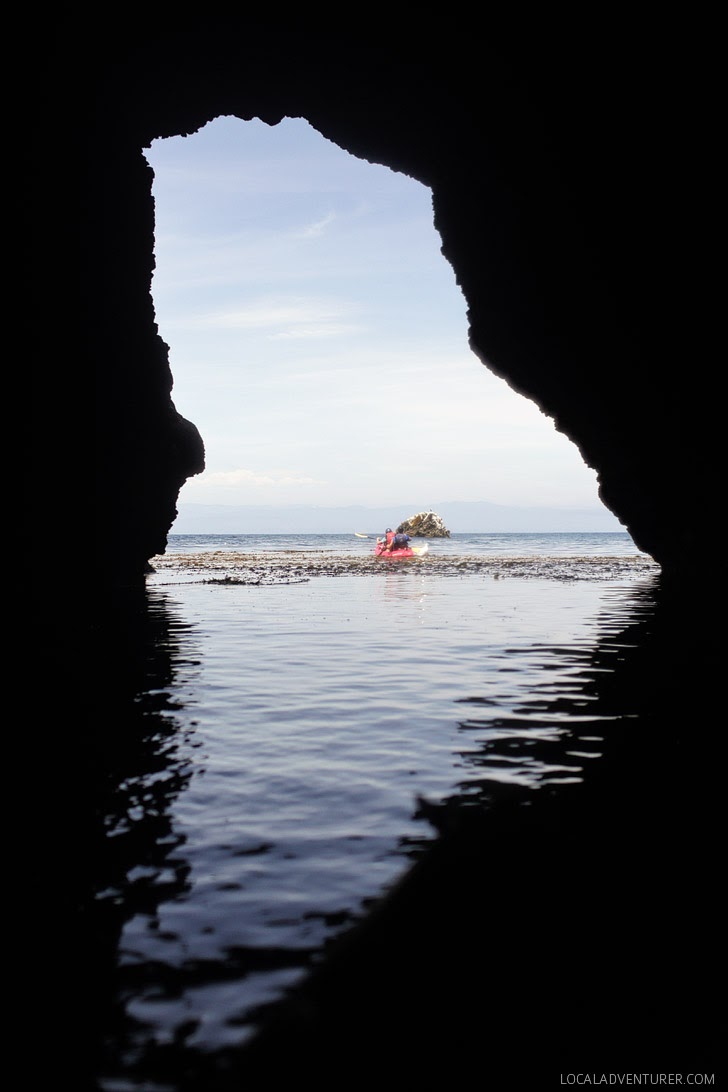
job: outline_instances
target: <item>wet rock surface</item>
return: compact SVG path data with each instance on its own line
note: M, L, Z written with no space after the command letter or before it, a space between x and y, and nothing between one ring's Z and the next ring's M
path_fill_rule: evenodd
M453 577L476 573L495 578L514 577L565 580L596 580L629 578L657 573L660 569L651 559L643 556L551 557L539 556L507 557L487 557L471 554L439 556L431 549L425 556L397 560L368 553L360 556L331 551L239 552L222 550L208 552L161 555L152 560L154 584L194 581L222 585L292 584L323 576L329 577L414 572Z

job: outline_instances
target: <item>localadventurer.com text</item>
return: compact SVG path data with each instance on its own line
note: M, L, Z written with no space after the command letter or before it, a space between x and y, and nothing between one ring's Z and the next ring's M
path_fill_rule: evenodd
M594 1086L603 1085L620 1086L624 1085L631 1086L715 1086L715 1074L645 1073L626 1073L622 1074L602 1073L568 1073L560 1075L562 1085L581 1086Z

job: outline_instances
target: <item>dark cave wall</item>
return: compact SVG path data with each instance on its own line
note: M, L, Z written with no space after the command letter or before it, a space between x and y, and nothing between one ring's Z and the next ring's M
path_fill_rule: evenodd
M676 509L702 510L716 489L715 437L705 422L706 398L679 379L684 367L711 369L699 339L698 246L705 209L693 196L707 184L706 148L672 53L636 30L583 36L577 51L551 27L547 41L539 31L478 35L442 24L415 36L397 29L331 33L308 22L283 26L207 22L201 16L188 31L127 25L76 57L69 108L78 120L79 163L80 321L96 386L94 456L97 472L93 519L97 556L122 579L139 579L147 558L163 549L182 481L203 468L203 444L194 426L176 414L166 348L156 332L150 290L153 266L152 178L141 150L157 137L192 132L222 113L276 123L283 116L303 116L326 136L357 155L405 172L432 187L435 223L468 304L472 348L481 359L549 414L599 473L602 498L643 548L676 575L690 569L694 546L690 520L675 521Z
M151 192L153 175L137 141L120 139L118 132L98 134L88 164L89 182L83 227L82 280L85 290L87 347L94 375L95 525L94 554L125 580L133 580L143 573L149 556L164 551L167 531L176 516L175 500L186 478L204 468L204 447L196 427L176 413L171 397L173 382L168 359L168 347L158 335L150 290L153 268L154 207Z

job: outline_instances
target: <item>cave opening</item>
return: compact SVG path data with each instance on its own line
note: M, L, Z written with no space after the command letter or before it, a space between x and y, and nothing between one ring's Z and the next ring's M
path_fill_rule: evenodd
M439 222L447 233L448 252L468 287L476 343L490 352L502 373L552 411L599 467L608 501L635 533L636 539L682 578L692 604L707 599L694 594L696 533L693 522L675 519L676 502L690 496L693 510L700 511L714 484L714 440L720 433L706 425L706 392L710 392L715 354L702 351L700 332L705 314L700 262L683 260L697 256L680 238L712 239L712 232L696 230L696 216L711 219L711 202L705 198L706 178L715 177L704 150L716 147L705 103L711 101L700 82L684 80L686 58L702 59L702 49L691 53L684 19L677 26L676 48L656 48L654 20L642 38L637 28L601 18L593 33L555 33L546 39L521 25L498 65L499 47L483 34L463 34L463 22L454 17L451 31L438 20L427 30L425 47L411 44L411 23L402 39L372 25L369 38L344 30L332 33L339 47L332 62L329 38L312 27L307 13L305 33L274 20L271 34L250 34L251 15L244 11L238 31L213 12L169 33L172 43L156 41L132 19L119 21L111 38L100 26L98 48L89 48L89 35L73 33L53 40L53 65L48 66L52 132L73 186L76 178L69 120L82 98L96 106L99 127L88 133L89 111L82 110L78 127L89 161L101 162L103 187L92 170L79 190L84 213L79 226L74 216L59 215L54 201L38 200L36 212L51 212L39 224L54 219L74 238L82 238L91 257L79 315L100 339L94 369L102 389L98 428L104 437L101 481L103 505L97 519L100 568L136 576L151 540L158 542L164 533L168 498L173 495L176 465L156 476L148 450L156 455L159 447L150 442L136 459L139 421L157 436L165 424L166 371L147 382L146 372L154 372L156 343L148 349L143 333L147 319L149 234L129 229L136 219L147 229L146 172L139 170L139 150L152 132L189 131L200 117L212 117L219 108L237 108L258 84L266 89L252 98L267 117L285 108L301 109L341 134L349 126L358 147L402 150L398 162L417 164L438 182ZM484 1065L493 1081L502 1071L511 1083L520 1081L519 1059L535 1071L535 1084L563 1070L588 1069L601 1057L614 1069L646 1069L651 1058L706 1071L718 1056L714 999L708 980L714 968L715 917L714 844L717 763L712 761L708 730L716 721L704 708L710 670L705 661L705 627L669 618L664 609L637 612L641 630L617 620L606 625L603 664L595 644L595 690L585 698L604 693L610 731L621 688L635 687L637 700L627 707L626 738L637 741L646 760L636 766L630 754L615 766L616 785L606 770L603 796L590 797L585 823L561 810L558 797L531 855L524 858L514 834L501 825L504 849L488 859L487 884L455 888L435 874L430 901L426 888L415 907L420 928L411 934L412 915L404 914L402 931L388 934L391 942L361 976L371 949L353 967L345 964L340 978L349 988L344 997L334 988L330 1004L319 1007L318 1035L311 1038L310 1006L301 1006L303 1033L273 1041L273 1060L295 1059L298 1071L320 1075L322 1060L339 1081L353 1057L377 1076L392 1071L392 1056L401 1064L401 1073L431 1075L435 1065L447 1072L476 1049L487 1056ZM242 825L243 807L224 814L219 837L206 845L193 842L197 828L202 843L209 828L200 823L202 808L190 808L189 835L183 826L170 846L152 798L148 844L130 825L128 862L117 838L111 856L122 882L129 875L131 900L126 905L112 888L100 921L115 943L116 923L133 914L135 897L141 905L138 935L149 945L148 976L133 943L134 965L123 968L119 994L128 999L130 980L140 983L146 1010L130 1012L133 1037L154 1006L168 1010L158 1038L148 1037L147 1085L164 1079L160 1064L182 1073L185 1087L228 1087L245 1083L229 1077L230 1043L246 1017L235 1004L233 974L264 966L247 938L229 932L246 921L240 904L251 896L243 877L227 872L242 862L298 861L284 841ZM507 632L500 647L503 655L488 662L473 686L463 681L462 696L500 697L504 705L493 709L497 718L514 714L522 722L524 703L538 717L538 701L549 691L537 658L546 642L555 642L553 611L513 610L511 603L497 615L490 607L486 616L542 621L546 633L525 634L520 644L527 645L523 690L505 694L504 681L514 680L514 634ZM57 351L46 353L48 378L60 376L47 398L43 453L46 467L68 461L68 444L74 433L52 395L76 372L75 366L59 367ZM67 670L61 687L49 687L61 716L67 694L73 727L84 687L77 684L77 669L86 670L86 656L68 633L69 617L56 610L58 631L51 659ZM502 258L520 241L518 211L530 204L534 224L543 208L555 212L533 247L523 247L524 269L517 268L491 308L487 297ZM182 411L200 423L211 468L215 450L214 438L201 417L201 396L186 402L181 354L188 340L175 335L163 312L160 276L155 285L157 315L163 336L171 343L176 400ZM199 864L206 880L201 894L207 910L213 877L218 883L219 922L189 913L190 902L176 906L170 880L186 884ZM159 709L174 672L205 659L215 668L214 657L180 646L179 652L162 659L160 678L139 710L146 715ZM83 920L84 938L101 936L101 958L93 961L104 994L83 987L78 995L95 1018L101 1001L119 987L115 975L104 976L115 949L102 931L87 928ZM308 585L294 589L248 589L266 627L285 627L287 608ZM432 781L424 775L423 746L416 738L413 759L398 758L401 792L394 805L409 824L414 769L420 770L417 789L433 793ZM122 717L109 716L108 695L94 687L87 700L88 739L112 739L125 724ZM306 930L323 920L339 921L347 908L338 886L326 884L332 902L303 907L300 918ZM485 222L478 215L483 192L510 208L508 185L514 175L521 180L520 203L510 224L501 224L497 212ZM362 832L375 840L381 835L375 817L393 812L392 796L383 793L385 808L379 810L367 799L359 810L364 824L347 843L348 850L362 846ZM550 320L546 341L537 321L531 338L520 338L523 314L532 314L543 270L548 291L543 311ZM204 1054L194 1038L200 1033L214 1035L217 1029L205 1024L212 1009L224 1037L219 1070L212 1080L190 1075L215 1065L217 1043ZM68 1039L85 1067L93 1053L84 1043L77 1053L79 1027L89 1032L83 1007L61 1005L68 1022ZM369 719L388 728L395 739L413 719L393 709L390 691ZM286 663L285 656L269 657L257 673L246 659L247 648L226 674L229 681L241 674L241 663L255 686L270 676L270 664ZM236 593L192 587L185 594L199 596L201 616L212 604L231 611ZM266 653L253 628L237 612L230 625L236 640L249 640L252 652ZM78 537L66 536L73 547L74 565L62 566L63 583L77 595ZM95 627L88 627L89 645L105 670L113 659ZM406 633L416 632L388 603L381 605L385 622L377 632L392 636L392 616ZM662 380L689 360L696 380L679 388ZM484 646L494 639L480 624L483 612L470 663L480 673ZM131 774L166 791L155 760L148 772L132 763ZM433 721L430 700L414 681L412 709ZM593 295L586 256L594 255L599 279L611 292ZM69 982L77 980L78 954L74 943L58 946L68 958ZM84 95L74 95L70 112L61 92L70 72ZM182 720L185 677L167 702ZM625 317L612 305L634 288L635 307ZM172 615L168 629L181 643L192 629ZM69 732L58 733L58 717L46 717L46 733L61 738L67 753ZM570 325L559 318L583 315L577 337L559 336ZM495 149L502 157L494 178L480 168ZM70 903L66 853L60 854L63 901ZM148 398L162 411L124 419ZM214 989L224 994L232 1012L205 1003ZM237 716L254 704L231 695L226 705ZM59 285L69 281L65 249L56 247L60 270ZM114 144L115 128L128 137L129 162ZM326 753L322 772L328 793L337 789ZM442 653L442 636L455 630L444 618L432 644ZM190 938L170 918L176 909L193 926ZM192 786L214 801L208 772ZM487 246L500 241L503 245L490 264L479 261ZM383 599L393 585L402 593L404 582L384 579L376 586ZM424 604L402 596L419 626ZM54 767L52 779L66 790L76 782ZM35 324L38 330L56 341L59 327L49 322ZM328 583L336 610L345 611L335 580ZM210 725L194 705L188 716L207 732ZM34 176L47 189L47 164L39 160ZM279 609L264 611L260 590L275 598ZM253 773L267 768L245 752L245 764ZM462 642L458 635L450 663L462 663ZM45 237L39 250L52 264L54 248ZM564 223L569 230L563 247L551 247ZM588 646L582 632L573 633L577 655ZM483 335L493 314L503 320L486 339ZM399 936L409 944L410 961L400 959ZM482 721L488 708L484 700L470 711ZM169 442L170 464L178 454L176 432ZM393 766L385 735L382 766ZM35 141L36 155L47 156L47 141ZM113 1086L140 1082L125 1072ZM229 814L240 820L231 845ZM604 667L626 668L614 682ZM185 485L182 499L201 483L201 477ZM536 590L535 582L518 585L523 596ZM562 585L568 595L593 585ZM358 876L371 876L356 858L353 866ZM131 1039L133 1058L140 1058L139 1037ZM204 383L210 372L194 353ZM287 795L278 781L278 797L269 794L273 804ZM474 373L485 383L484 370L471 360ZM361 642L355 654L356 675L361 668ZM266 728L259 736L265 747L273 734ZM463 734L474 752L472 725ZM221 772L230 787L236 783L225 766ZM203 1008L200 1016L189 1007L190 997ZM306 647L311 647L309 619L305 618ZM139 329L139 337L122 338L128 329ZM512 61L515 79L502 79ZM291 903L276 898L272 906L290 908ZM270 1056L264 1058L266 1080L270 1080ZM396 838L411 829L392 825ZM636 973L645 989L631 989ZM193 752L211 764L207 749ZM445 926L439 912L443 906L450 911ZM158 273L162 272L163 252L157 249ZM302 767L304 780L310 779L311 763ZM170 805L170 827L180 822ZM487 589L502 592L503 582L494 582ZM569 645L560 633L558 641L568 655ZM394 653L403 655L403 645L393 641ZM582 670L576 662L566 683ZM585 366L582 349L586 344L591 355ZM557 704L562 696L555 687L550 696ZM36 580L46 601L47 583ZM426 665L418 675L428 679L432 673ZM296 689L290 686L286 697L296 701ZM716 66L701 64L703 72L716 72ZM87 900L89 886L83 877L82 894ZM270 945L262 944L262 958L271 953ZM440 977L433 983L431 968L440 969ZM323 876L333 874L327 859ZM158 877L149 873L158 860ZM168 793L178 791L172 777ZM227 844L228 858L217 852ZM564 705L554 710L563 719Z
M159 332L169 346L176 409L199 427L206 447L206 470L183 485L174 532L190 529L219 533L248 529L265 533L265 511L287 509L291 532L307 528L295 524L294 508L334 509L351 506L392 509L392 520L449 503L467 506L463 531L488 531L482 506L498 506L499 530L508 530L506 510L531 508L588 514L593 523L578 529L622 530L598 498L596 477L576 448L541 410L484 367L467 344L467 307L434 225L431 190L413 178L356 158L324 137L302 118L286 118L276 126L221 116L191 136L157 139L144 153L154 172L155 268L152 291Z

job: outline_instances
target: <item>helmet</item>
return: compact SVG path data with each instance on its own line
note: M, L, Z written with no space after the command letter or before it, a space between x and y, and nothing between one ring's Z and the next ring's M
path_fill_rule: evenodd
M391 530L393 530L389 527L387 527L385 531L385 533L391 533Z

